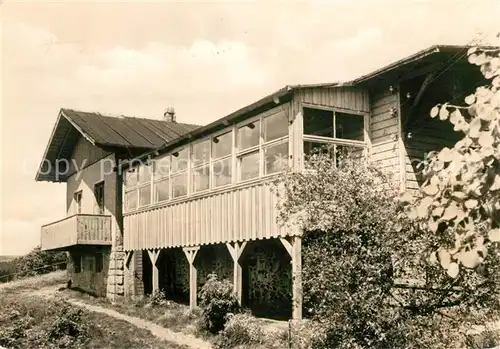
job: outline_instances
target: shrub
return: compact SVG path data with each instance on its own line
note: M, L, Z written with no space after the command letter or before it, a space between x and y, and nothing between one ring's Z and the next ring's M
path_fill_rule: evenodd
M200 305L202 309L202 327L212 333L216 333L222 330L227 320L227 314L239 312L240 308L238 301L233 291L233 286L228 280L218 280L216 274L210 274L207 281L200 291Z
M480 333L473 335L469 335L466 341L466 345L468 349L489 349L494 347L500 345L500 331L496 330L488 329Z
M88 337L88 331L87 327L82 319L83 310L80 308L74 308L68 304L65 304L61 310L60 314L54 323L48 328L47 335L50 341L58 343L63 346L72 344L74 342L80 342L84 340Z
M253 345L262 344L264 337L264 332L258 320L249 314L245 313L240 314L229 315L227 320L228 320L220 334L218 342L216 344L216 348L223 349L235 348L239 345L251 344Z
M166 294L164 290L157 290L147 297L146 302L146 306L163 306L167 304Z

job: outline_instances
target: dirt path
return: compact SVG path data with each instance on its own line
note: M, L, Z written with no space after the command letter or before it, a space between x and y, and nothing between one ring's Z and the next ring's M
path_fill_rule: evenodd
M120 320L123 320L137 327L149 330L152 334L161 339L181 345L189 346L194 349L208 349L212 348L210 343L197 338L191 335L184 334L173 331L153 323L149 321L134 317L128 316L113 310L89 304L72 299L67 299L68 303L81 307L93 312L102 313Z
M64 299L71 304L85 309L92 312L101 313L117 319L125 321L139 328L146 329L150 331L154 336L172 343L194 349L210 349L212 348L211 344L203 340L187 334L176 332L146 320L126 315L111 309L89 304L82 301L66 297ZM51 285L38 288L28 288L21 292L33 296L47 298L52 298L59 297L58 290L61 286L61 283L56 285ZM3 287L5 288L12 287L17 285L11 284ZM27 281L23 279L20 283L26 285ZM54 276L59 278L59 275ZM48 279L51 277L44 277Z

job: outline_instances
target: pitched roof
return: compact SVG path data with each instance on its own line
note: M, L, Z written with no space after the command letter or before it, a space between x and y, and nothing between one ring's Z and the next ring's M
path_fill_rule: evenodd
M133 153L140 153L154 149L200 127L196 125L141 118L122 116L107 116L97 113L78 111L62 108L60 112L44 154L43 158L35 179L39 181L60 181L51 173L46 173L47 162L53 164L59 159L70 159L77 141L82 136L94 145L108 151L113 151L120 148L127 149Z
M71 123L92 140L95 145L106 147L115 147L152 148L157 147L201 126L196 125L141 118L123 116L115 117L107 116L97 113L86 112L69 109L61 109L61 114Z

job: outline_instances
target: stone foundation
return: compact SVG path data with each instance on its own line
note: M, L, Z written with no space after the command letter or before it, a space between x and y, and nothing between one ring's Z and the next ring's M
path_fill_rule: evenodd
M124 272L125 252L123 252L122 248L118 248L111 252L109 258L108 276L107 281L106 294L107 298L114 300L118 297L121 297L125 295L124 278Z

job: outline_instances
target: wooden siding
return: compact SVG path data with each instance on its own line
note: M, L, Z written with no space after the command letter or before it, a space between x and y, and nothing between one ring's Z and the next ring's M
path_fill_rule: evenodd
M84 215L80 214L71 216L59 221L42 226L41 231L41 246L42 250L59 249L79 245L111 245L111 216L89 215Z
M395 174L397 179L399 179L399 145L398 138L400 131L398 114L394 115L391 111L392 107L398 110L398 94L387 91L381 92L375 92L371 94L370 127L371 150L370 155L370 161L377 163L381 169Z
M333 87L331 88L304 88L297 91L296 96L297 102L305 103L315 105L326 106L355 111L368 112L369 110L369 102L368 93L362 90L351 87Z
M71 168L69 174L74 174L77 170L81 170L91 165L109 155L113 153L107 152L100 148L93 145L82 136L80 136L74 149L71 158Z
M453 147L456 142L460 139L461 133L454 131L452 126L447 119L445 122L438 119L433 119L426 115L415 116L414 120L410 120L409 124L406 129L404 142L405 152L406 189L413 191L418 190L422 181L420 173L423 167L417 167L425 158L428 153L432 151L438 151L445 147Z
M287 236L287 231L276 223L276 209L277 197L271 190L271 182L261 183L245 186L199 198L172 204L167 206L124 216L124 250L131 250L191 246L238 241L246 241L283 236Z

